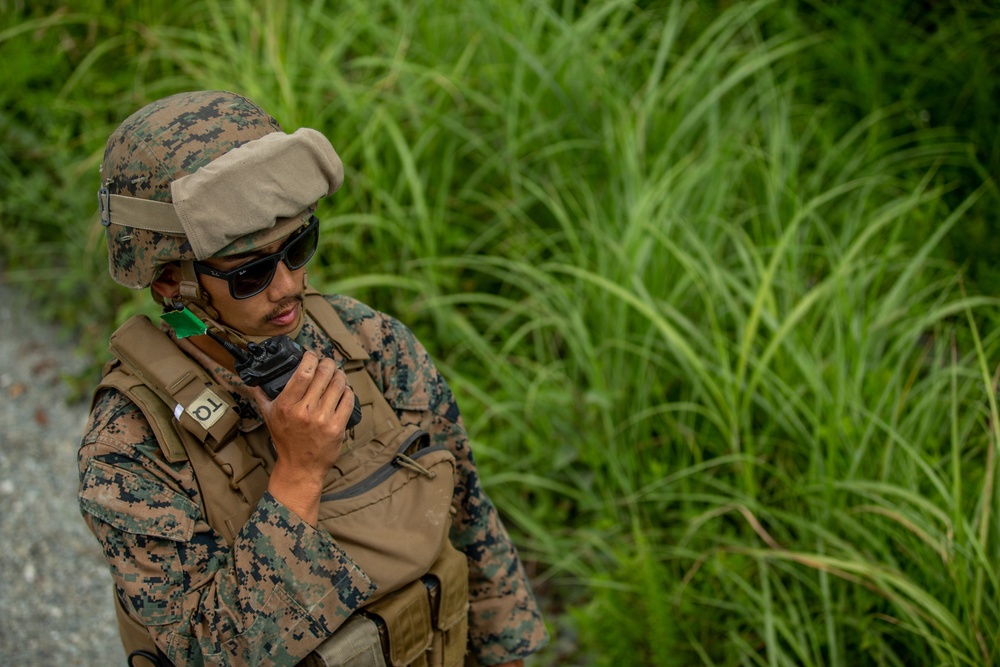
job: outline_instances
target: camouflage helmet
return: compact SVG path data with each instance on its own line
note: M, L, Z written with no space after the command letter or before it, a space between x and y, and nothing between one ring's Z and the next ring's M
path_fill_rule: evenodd
M244 96L222 91L196 91L169 96L149 104L127 118L108 139L101 168L102 186L99 192L101 223L106 227L110 272L115 281L134 290L150 286L168 262L188 262L252 251L286 237L306 221L320 198L337 190L342 182L342 164L329 142L315 130L300 130L293 135L284 135L277 121ZM298 187L303 180L311 180L311 188ZM289 148L299 136L298 148Z

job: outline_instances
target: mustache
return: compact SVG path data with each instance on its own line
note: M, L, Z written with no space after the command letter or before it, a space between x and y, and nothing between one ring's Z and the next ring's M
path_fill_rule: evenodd
M288 310L292 306L297 304L301 306L304 302L304 297L301 293L296 295L292 295L281 300L263 319L265 323L277 317Z

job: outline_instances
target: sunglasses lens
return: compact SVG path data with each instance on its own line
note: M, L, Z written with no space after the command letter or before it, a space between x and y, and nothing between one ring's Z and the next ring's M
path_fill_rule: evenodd
M318 244L318 225L312 224L306 230L287 246L285 254L285 261L289 268L293 270L301 268L313 256Z
M270 283L274 275L278 259L277 257L271 256L252 263L240 269L230 280L233 296L238 299L247 298L260 292Z

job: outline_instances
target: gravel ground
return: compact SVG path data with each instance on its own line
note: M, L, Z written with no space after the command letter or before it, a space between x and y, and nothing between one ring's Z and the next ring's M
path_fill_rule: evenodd
M0 545L0 665L34 666L41 665L103 667L126 664L118 637L111 597L111 580L97 543L81 519L76 500L77 481L76 450L86 419L87 406L82 403L67 405L67 391L60 378L84 366L55 328L32 321L24 302L0 276Z

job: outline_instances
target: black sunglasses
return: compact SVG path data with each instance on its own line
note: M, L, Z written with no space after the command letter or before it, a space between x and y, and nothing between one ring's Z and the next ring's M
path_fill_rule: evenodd
M194 263L195 272L226 280L228 284L231 296L235 299L244 299L257 295L267 288L275 274L279 260L284 262L290 270L296 270L304 266L313 255L318 245L318 219L311 215L309 223L303 230L289 239L279 251L250 261L228 271L222 271L199 262Z

